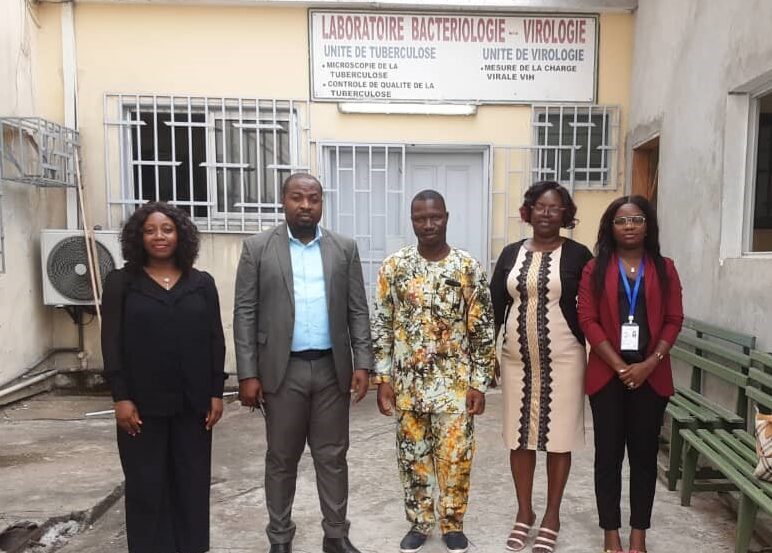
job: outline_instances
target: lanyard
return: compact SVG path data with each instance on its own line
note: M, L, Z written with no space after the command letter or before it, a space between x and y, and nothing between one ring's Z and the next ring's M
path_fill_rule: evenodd
M644 271L644 260L641 259L638 272L635 281L633 290L631 291L630 285L623 265L621 259L618 259L618 264L620 272L629 304L629 314L628 319L629 323L633 323L635 308L637 302L640 286Z

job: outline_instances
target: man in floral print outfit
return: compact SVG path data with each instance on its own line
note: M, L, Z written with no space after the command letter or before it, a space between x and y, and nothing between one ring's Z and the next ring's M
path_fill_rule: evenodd
M484 413L485 393L494 375L494 335L492 307L486 275L479 262L465 252L451 247L446 242L448 215L443 197L437 191L427 190L416 195L411 204L411 221L419 244L404 248L387 258L380 267L372 326L376 361L375 381L378 385L378 406L383 414L390 415L395 407L397 415L397 453L400 476L404 487L406 514L411 527L400 544L401 553L415 553L422 548L435 522L435 509L432 488L435 480L439 488L439 524L448 552L455 553L467 552L468 541L463 532L463 517L466 510L474 445L473 416Z

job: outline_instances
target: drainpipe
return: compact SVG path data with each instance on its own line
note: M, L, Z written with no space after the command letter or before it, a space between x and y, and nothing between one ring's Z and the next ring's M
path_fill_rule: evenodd
M38 374L30 377L6 388L0 388L0 404L3 404L2 399L21 390L43 381L59 373L60 369L50 369ZM62 353L70 353L82 355L82 348L53 348L31 366L24 371L24 375L34 370L53 356Z
M32 385L45 380L52 376L57 374L58 370L53 369L24 381L13 386L0 390L0 399Z
M64 109L64 126L78 130L77 109L77 56L75 34L74 9L74 1L61 4L61 31ZM77 192L76 188L66 188L66 220L68 229L78 229Z

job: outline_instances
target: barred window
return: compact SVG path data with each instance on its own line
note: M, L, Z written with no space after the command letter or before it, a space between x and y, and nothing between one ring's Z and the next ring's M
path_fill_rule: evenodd
M224 118L215 116L214 133L215 168L224 168L216 172L217 184L217 212L239 213L242 205L249 214L271 212L275 207L281 208L280 188L283 181L291 172L288 168L272 167L276 165L286 167L291 166L290 121L287 113L282 113L280 121L248 119L240 121L231 117Z
M5 182L44 188L67 188L76 186L76 173L77 153L80 147L78 131L39 117L0 117L0 275L6 271L6 246L3 222L2 185Z
M117 147L122 169L118 174L119 187L115 187L110 175L114 170L107 161L108 202L112 212L121 208L123 221L136 206L148 201L166 201L188 210L202 230L216 232L255 232L274 225L283 220L280 189L282 182L290 173L308 169L300 160L308 152L307 129L301 127L300 120L307 111L306 103L289 100L261 100L156 96L117 95L106 97L106 131L118 131ZM108 157L112 143L107 140Z
M614 106L548 106L534 106L532 114L532 126L534 130L534 142L532 170L533 180L556 180L570 189L615 186L612 179L614 174L619 127L618 108Z

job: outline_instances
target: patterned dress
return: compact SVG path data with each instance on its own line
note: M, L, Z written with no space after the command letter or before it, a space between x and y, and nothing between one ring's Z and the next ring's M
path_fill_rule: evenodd
M584 443L584 382L586 362L585 347L572 332L559 305L562 290L560 269L563 250L563 246L551 252L531 252L524 247L520 248L513 268L507 278L506 285L513 302L506 321L501 362L504 402L504 440L509 448L556 452L567 452Z

